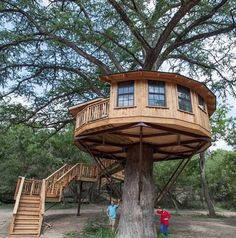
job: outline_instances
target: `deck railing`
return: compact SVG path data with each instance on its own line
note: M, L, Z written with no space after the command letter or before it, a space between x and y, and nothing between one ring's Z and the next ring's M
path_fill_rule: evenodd
M42 181L42 180L29 179L25 179L22 191L22 194L27 195L39 195L41 191Z
M51 194L52 193L53 195L54 191L54 186L56 181L68 171L71 167L71 166L66 164L64 165L52 174L45 179L45 185L47 193Z
M106 118L109 116L109 99L105 99L105 100L100 101L91 105L89 105L77 114L76 123L76 128L93 121Z

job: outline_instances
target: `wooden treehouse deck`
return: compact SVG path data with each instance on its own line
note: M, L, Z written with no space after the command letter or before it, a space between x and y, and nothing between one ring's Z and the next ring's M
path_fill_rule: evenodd
M89 182L96 182L100 178L110 176L119 180L124 180L124 175L122 171L123 168L118 161L111 160L102 161L103 168L102 168L96 164L77 163L76 165L72 166L66 164L45 179L41 180L27 179L23 177L19 177L16 187L15 194L15 204L13 212L13 218L9 230L9 237L39 237L40 235L45 209L45 202L61 202L64 188L68 186L73 180Z

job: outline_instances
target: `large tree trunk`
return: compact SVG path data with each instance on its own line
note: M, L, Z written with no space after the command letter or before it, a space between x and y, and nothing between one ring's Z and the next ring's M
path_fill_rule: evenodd
M205 153L203 152L204 153L200 153L200 166L201 178L201 182L204 195L206 203L207 203L208 211L209 209L209 214L210 216L214 216L216 215L215 211L210 195L206 179L205 174Z
M153 153L152 148L144 144L141 148L137 145L128 148L127 159L125 170L125 179L124 183L123 192L120 222L118 228L118 238L157 238L156 225L154 221L154 194L153 171Z

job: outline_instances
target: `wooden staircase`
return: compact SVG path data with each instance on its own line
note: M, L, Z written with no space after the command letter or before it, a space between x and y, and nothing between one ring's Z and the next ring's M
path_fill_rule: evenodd
M66 164L45 179L41 180L30 179L26 179L23 177L19 177L17 182L15 194L15 203L12 222L9 229L9 237L39 237L40 235L44 212L45 212L45 201L50 202L61 202L64 188L68 186L73 180L91 182L96 182L99 177L103 177L105 172L109 176L113 174L120 178L121 180L123 175L119 172L122 168L116 160L110 161L103 161L103 169L96 164L77 163L76 165L72 166Z
M16 200L13 212L13 218L12 222L10 226L9 235L11 237L38 237L40 234L44 211L45 201L45 180L39 180L29 179L27 180L23 177L19 177L17 184L15 195L15 200Z

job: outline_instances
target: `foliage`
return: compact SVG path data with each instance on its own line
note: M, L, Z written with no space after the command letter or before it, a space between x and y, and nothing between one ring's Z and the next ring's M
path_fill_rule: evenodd
M178 178L176 182L172 187L170 192L173 198L183 207L187 207L189 202L199 194L200 190L199 191L200 185L200 173L198 164L198 160L197 156L192 158ZM159 188L159 191L163 189L165 185L168 181L172 174L176 169L180 162L181 161L168 161L160 163L156 163L154 167L154 177L156 186ZM168 206L172 206L172 202L170 200L171 197L168 194L167 201L163 201L164 204ZM192 202L189 206L193 206Z
M229 92L235 96L235 58L234 54L235 40L235 0L194 0L190 1L172 0L145 1L103 0L94 1L88 0L47 0L2 0L0 5L0 99L8 108L9 118L13 117L12 123L26 122L34 127L48 127L59 130L71 121L67 108L76 103L100 96L107 96L105 84L97 80L98 75L139 69L152 70L162 70L167 68L171 72L181 72L197 80L205 82L212 90L220 95L225 95ZM26 106L22 108L19 104L14 105L17 99L23 101Z
M210 190L213 197L216 202L221 202L225 207L230 208L235 207L236 201L236 173L235 169L236 163L236 151L231 151L229 152L221 150L218 150L211 153L207 161L207 171L206 171L208 179L209 185Z
M18 176L24 176L30 178L36 178L40 179L45 178L52 172L59 168L65 163L74 164L80 161L85 162L91 160L88 156L77 149L72 143L72 128L68 127L51 137L49 130L35 130L25 126L20 125L11 127L7 130L2 130L0 136L0 141L1 145L0 150L0 158L1 162L0 171L0 193L13 193L15 185Z
M78 232L74 231L70 232L69 232L64 235L63 238L78 238L79 236Z
M213 201L219 204L223 207L230 209L235 208L236 200L236 176L235 172L236 160L236 151L231 151L218 150L208 153L206 161L206 177L208 182L210 193L212 197ZM171 191L172 197L177 201L179 206L184 207L193 207L197 204L198 208L202 206L201 202L203 198L201 187L200 176L199 159L196 155L187 165L178 179L176 183L172 186ZM159 189L162 189L168 180L175 169L178 163L174 161L168 161L170 162L156 163L154 169L154 175L155 183ZM165 206L173 206L169 196L168 195L164 202Z
M227 114L230 112L231 108L230 106L224 103L223 104L219 104L217 109L214 113L210 120L211 124L212 136L213 141L216 141L220 139L225 139L230 145L235 146L236 144L235 137L236 139L235 132L236 134L235 126L236 122L236 118L231 117L227 117Z

